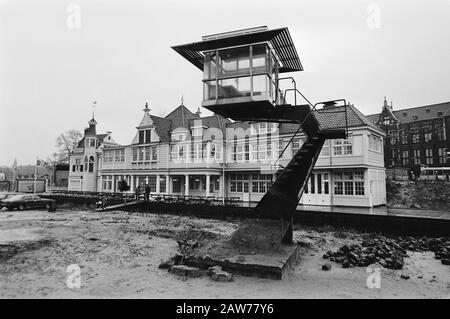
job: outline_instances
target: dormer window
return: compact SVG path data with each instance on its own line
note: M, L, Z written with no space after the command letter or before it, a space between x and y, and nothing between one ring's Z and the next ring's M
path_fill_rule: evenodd
M96 139L94 138L86 138L85 143L85 147L96 147Z
M193 127L192 130L192 136L196 137L200 137L203 136L204 127Z
M254 135L259 134L263 134L274 133L275 132L277 128L277 124L275 123L270 123L262 122L260 123L252 123L251 126L251 134Z
M140 130L139 133L139 144L146 144L151 142L151 130L149 129L145 129L147 130Z
M186 138L187 134L185 133L172 133L171 138L172 141L182 141L186 140Z

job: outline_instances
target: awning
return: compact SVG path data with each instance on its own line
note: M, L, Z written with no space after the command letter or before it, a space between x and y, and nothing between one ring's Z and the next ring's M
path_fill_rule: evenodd
M302 65L287 27L279 29L269 30L226 37L214 39L176 46L171 47L177 52L193 64L198 68L203 71L204 58L203 51L255 43L269 41L279 58L282 65L279 69L279 73L300 71L304 71Z

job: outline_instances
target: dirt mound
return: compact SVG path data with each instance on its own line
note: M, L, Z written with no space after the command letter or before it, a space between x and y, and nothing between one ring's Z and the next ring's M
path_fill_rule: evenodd
M242 249L249 249L269 251L279 250L281 245L281 226L280 222L272 220L249 220L244 222L236 232L232 235L231 242L233 246Z
M5 244L0 244L0 263L8 260L20 253L32 250L37 250L45 246L49 246L54 242L51 240L45 239L43 240L27 242L21 242Z
M143 233L152 236L170 239L173 239L179 241L189 241L193 240L201 242L206 241L212 241L220 239L225 237L216 233L193 228L189 228L181 230L164 228L156 228L158 229L146 230L137 230L138 233Z
M405 182L391 181L387 181L386 188L388 206L398 208L418 208L449 211L450 207L450 183L441 181L427 181L419 180L415 182L409 181Z

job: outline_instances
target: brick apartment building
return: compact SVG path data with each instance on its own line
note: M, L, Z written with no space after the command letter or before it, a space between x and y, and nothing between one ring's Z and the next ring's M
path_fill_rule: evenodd
M370 121L380 127L386 134L384 146L384 159L386 168L405 168L416 176L420 175L421 168L428 167L450 167L450 158L447 154L450 150L450 141L448 137L450 134L450 102L436 104L405 109L398 110L394 110L392 104L388 104L385 98L381 113L366 116Z

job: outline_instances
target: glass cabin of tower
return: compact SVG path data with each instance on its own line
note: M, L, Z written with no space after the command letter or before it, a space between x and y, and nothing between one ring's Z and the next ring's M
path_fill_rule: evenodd
M204 62L203 83L204 81L203 101L202 105L207 106L222 103L256 101L266 100L275 103L280 94L275 93L278 74L278 69L279 63L274 52L271 49L269 43L264 42L262 43L245 45L236 47L211 50L204 53Z
M276 106L283 104L289 104L289 100L285 102L278 87L278 74L303 70L301 63L289 32L287 28L282 28L269 30L266 26L257 27L203 36L202 41L171 47L203 72L203 97L202 106L219 115L236 120L247 120L264 116L270 116Z

